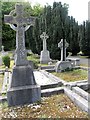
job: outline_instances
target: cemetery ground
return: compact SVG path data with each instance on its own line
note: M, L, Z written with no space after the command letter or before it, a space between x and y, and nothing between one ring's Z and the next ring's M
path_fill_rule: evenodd
M5 56L9 53L4 51L4 46L2 46L1 57L3 56L4 57L0 59L0 65L2 65L2 59L5 65L1 66L3 67L1 71L4 75L3 83L1 91L0 102L1 102L0 107L1 111L0 112L2 118L10 119L14 118L18 119L19 118L23 119L28 118L88 118L88 114L90 114L89 99L90 95L85 90L89 90L89 83L86 79L87 77L87 72L85 74L86 76L83 76L84 73L80 71L86 69L89 73L89 68L82 69L84 68L82 67L77 67L80 65L80 59L76 58L72 59L70 58L66 58L66 50L69 45L66 40L67 39L61 39L61 40L58 44L58 46L61 50L61 60L59 61L54 60L56 61L50 59L50 55L48 49L47 51L47 47L46 40L51 36L48 36L43 30L43 34L40 35L38 34L43 41L43 49L40 54L40 56L32 54L31 53L27 55L27 51L25 48L25 33L30 27L35 25L36 17L32 16L27 16L24 7L24 5L20 3L16 3L15 6L15 10L10 12L9 15L4 15L4 23L10 25L10 28L13 29L16 33L16 49L12 56L8 57L9 56ZM52 71L61 72L65 73L64 76L66 76L66 75L65 71L68 72L67 70L71 70L72 68L72 76L78 76L74 80L70 79L70 83L64 80L57 77L51 73ZM74 70L74 68L78 68L78 71ZM74 52L74 51L71 50L73 56ZM69 78L70 78L71 78L70 74L68 74ZM78 79L78 77L80 81L76 82ZM63 27L65 26L62 26L62 30L64 30ZM64 37L64 35L62 32L62 36ZM79 74L77 75L75 74L79 72ZM53 49L52 47L51 51L51 53ZM56 56L54 57L51 58L56 58ZM44 64L45 63L44 67L42 64ZM4 66L8 66L8 68L6 67ZM75 82L71 82L71 81L75 81ZM54 62L54 64L51 63ZM61 2L60 5L61 7Z
M71 71L68 71L60 73L53 72L54 75L68 82L72 82L80 80L84 80L88 78L87 77L88 72L85 70L79 69L75 69Z
M40 101L36 103L28 105L21 106L15 107L8 107L6 102L2 105L0 105L0 110L1 110L0 112L2 116L2 118L23 118L21 119L30 118L88 118L88 114L80 110L80 108L76 107L73 103L67 96L63 94L58 94L60 95L56 95L49 97L42 97L41 103Z
M52 74L53 74L58 77L59 77L64 80L68 82L70 81L74 82L72 81L85 80L87 79L88 72L86 70L78 69L71 69L73 70L68 70L65 72L60 73L52 72ZM36 69L42 66L48 66L48 64L40 64L39 60L39 56L37 54L29 53L27 55L27 59L31 61L33 61L34 67L34 69ZM11 60L10 62L10 66L9 70L12 70L13 64L14 66L14 60ZM82 62L81 66L87 67L89 65L86 63ZM4 65L0 66L0 69L5 69L5 65L3 64ZM11 58L13 56L11 52L8 54ZM85 55L84 58L85 60ZM83 59L82 56L81 58Z
M62 93L63 94L53 95L49 97L42 97L41 100L36 103L28 105L21 106L15 107L8 107L8 106L7 102L1 103L0 106L0 114L2 118L23 118L21 119L28 118L66 118L88 118L88 114L87 113L83 111L72 102L66 95ZM82 80L87 79L87 72L86 70L76 69L77 70L68 71L60 73L52 73L55 75L59 77L68 82L70 81L71 82L78 80ZM28 54L28 60L30 60L34 61L34 67L35 69L39 67L40 67L39 58L39 56L34 54ZM3 80L3 74L1 74L0 77L0 91L2 86ZM14 61L12 60L11 59L10 66L9 70L11 70L14 64ZM1 67L0 65L0 69L5 69L5 67L3 64ZM10 52L9 56L11 57L12 55ZM46 64L43 65L46 66Z

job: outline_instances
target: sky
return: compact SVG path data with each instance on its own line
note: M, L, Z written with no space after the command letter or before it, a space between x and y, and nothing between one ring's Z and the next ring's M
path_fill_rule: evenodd
M88 3L90 0L32 0L34 1L30 0L25 0L31 2L32 6L33 5L37 3L41 3L39 4L44 5L47 3L50 5L52 5L54 1L56 2L60 2L69 4L69 10L68 14L69 16L73 16L76 20L77 21L80 23L81 23L86 20L88 20Z

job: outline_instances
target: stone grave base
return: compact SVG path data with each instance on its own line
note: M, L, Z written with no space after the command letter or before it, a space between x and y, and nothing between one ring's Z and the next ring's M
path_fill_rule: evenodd
M71 62L67 61L58 61L55 66L55 71L57 72L61 72L67 69L71 69L72 67Z
M87 92L88 89L90 89L90 83L89 85L88 80L83 80L72 82L67 82L55 76L54 75L43 70L39 70L41 71L34 71L34 74L37 85L38 83L41 87L41 96L44 97L45 97L57 94L63 93L67 95L73 102L74 103L78 106L84 111L86 111L90 116L90 93ZM8 100L11 100L10 102L12 102L12 101L12 97L14 102L15 101L19 103L19 102L23 104L27 104L31 101L33 100L38 101L40 97L40 87L36 85L31 85L33 86L27 85L26 86L16 87L10 88L7 94L9 99L5 96L0 97L0 102L4 102ZM27 102L26 100L27 97ZM9 98L10 96L11 98Z
M89 87L90 89L90 84L88 84L88 81L82 81L82 79L80 83L80 81L68 83L67 87L64 88L64 93L78 106L84 111L88 112L89 116L90 114L90 94L84 90L88 90Z
M22 105L35 102L40 100L41 95L41 91L40 86L38 86L35 80L34 76L33 71L30 65L26 65L28 66L15 66L13 69L12 75L10 81L8 88L7 93L8 104L9 106Z
M67 58L66 60L71 62L72 66L72 67L79 66L80 66L80 58Z
M36 85L29 85L31 86L26 85L28 86L23 86L11 88L7 91L7 97L8 105L10 106L14 106L28 104L36 102L41 100L41 91L40 86Z
M40 63L43 64L48 64L49 61L50 63L50 55L48 50L44 51L41 51L40 59Z

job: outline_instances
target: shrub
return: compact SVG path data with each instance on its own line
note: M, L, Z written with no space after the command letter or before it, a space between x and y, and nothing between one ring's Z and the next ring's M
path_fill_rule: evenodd
M10 65L10 57L9 56L5 56L1 58L3 59L2 60L5 66L7 66L9 69Z
M27 56L33 55L31 53L27 52Z
M38 61L33 61L34 67L34 69L37 69L38 67Z

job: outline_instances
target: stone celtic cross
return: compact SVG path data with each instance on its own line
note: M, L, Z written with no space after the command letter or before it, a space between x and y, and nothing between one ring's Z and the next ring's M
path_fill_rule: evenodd
M66 41L65 39L64 42L62 38L61 40L58 44L58 46L61 50L61 61L66 61L66 49L69 45Z
M47 49L46 40L50 37L45 33L47 32L42 32L44 33L40 35L40 37L43 41L43 51L46 51Z
M26 65L28 64L27 59L27 53L25 47L25 31L28 30L31 25L34 25L35 21L35 17L24 17L25 14L24 11L23 5L18 3L18 4L15 5L15 10L11 11L9 15L5 15L4 17L5 23L9 24L12 29L16 31L16 46L15 61L15 65L18 66Z

